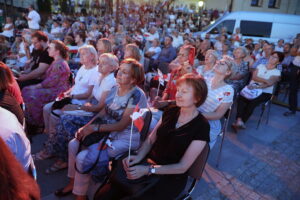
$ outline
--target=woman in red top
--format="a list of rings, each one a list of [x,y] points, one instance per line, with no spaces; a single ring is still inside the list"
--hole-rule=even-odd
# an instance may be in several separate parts
[[[186,45],[186,46],[181,47],[178,55],[177,58],[170,63],[169,66],[171,73],[170,80],[169,80],[161,98],[157,96],[155,99],[154,103],[154,107],[159,108],[163,107],[166,105],[166,101],[169,100],[173,101],[175,100],[176,88],[176,82],[179,78],[185,74],[190,73],[192,73],[197,74],[196,70],[193,67],[195,55],[195,49],[194,47],[190,45]]]

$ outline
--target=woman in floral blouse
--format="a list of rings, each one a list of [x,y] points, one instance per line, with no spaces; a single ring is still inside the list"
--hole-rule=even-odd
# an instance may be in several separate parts
[[[36,127],[43,127],[43,106],[48,103],[55,100],[58,94],[67,90],[70,88],[70,80],[69,82],[70,74],[70,69],[66,60],[68,59],[68,50],[64,43],[60,41],[54,40],[50,44],[48,51],[50,56],[54,58],[54,60],[47,70],[44,79],[41,83],[34,85],[26,87],[22,90],[22,94],[26,105],[26,111],[25,116],[28,123]]]

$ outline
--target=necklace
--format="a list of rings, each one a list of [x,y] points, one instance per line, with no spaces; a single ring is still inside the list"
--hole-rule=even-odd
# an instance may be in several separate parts
[[[198,113],[198,112],[196,109],[191,116],[192,117],[190,117],[186,120],[184,120],[180,121],[178,117],[178,121],[176,123],[175,127],[178,128],[186,124],[196,117],[196,116]]]

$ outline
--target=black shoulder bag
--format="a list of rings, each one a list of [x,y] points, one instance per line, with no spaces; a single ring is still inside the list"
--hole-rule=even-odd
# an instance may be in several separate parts
[[[137,179],[133,180],[127,179],[127,176],[125,171],[123,167],[123,163],[122,160],[128,156],[128,152],[127,154],[123,156],[119,159],[118,158],[116,166],[113,170],[110,179],[109,179],[111,183],[119,189],[127,194],[127,196],[125,199],[137,198],[141,196],[141,195],[152,187],[158,182],[160,178],[159,175],[153,175],[147,176],[147,175]],[[139,163],[135,165],[149,165],[151,164],[147,162],[147,159],[144,159]]]
[[[87,174],[91,172],[96,166],[100,158],[102,150],[109,136],[109,133],[111,132],[94,132],[85,137],[84,139],[80,141],[80,143],[77,154],[78,155],[83,148],[87,148],[91,145],[97,143],[102,140],[101,144],[100,145],[100,149],[99,149],[97,157],[95,161],[91,166],[90,168],[83,171],[78,170],[78,169],[75,161],[75,168],[77,172],[83,174]],[[101,118],[97,118],[93,123],[93,124],[97,123],[102,124],[104,124],[102,119]]]

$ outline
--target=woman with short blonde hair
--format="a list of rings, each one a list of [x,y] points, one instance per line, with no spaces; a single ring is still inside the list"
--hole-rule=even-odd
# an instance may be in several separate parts
[[[91,45],[85,45],[81,47],[80,47],[78,51],[80,54],[81,54],[83,50],[87,50],[85,51],[89,52],[90,55],[94,55],[93,56],[92,60],[90,57],[92,63],[95,65],[97,64],[98,58],[98,54],[95,48]]]

